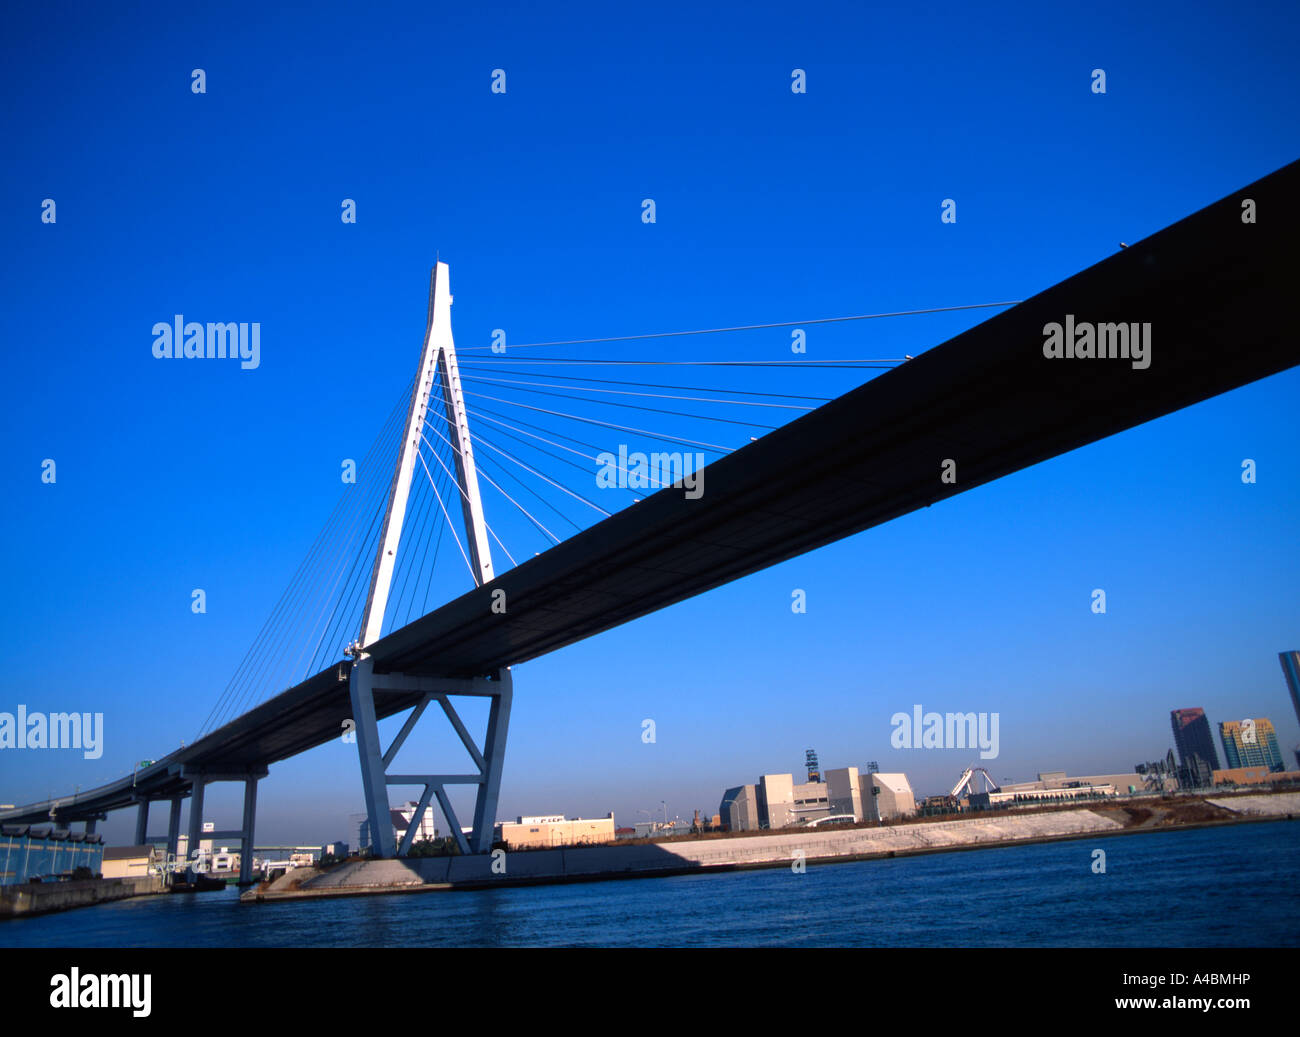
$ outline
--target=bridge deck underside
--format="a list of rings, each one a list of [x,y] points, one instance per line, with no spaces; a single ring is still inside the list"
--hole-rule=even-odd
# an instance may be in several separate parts
[[[1293,324],[1296,224],[1292,199],[1300,185],[1300,163],[1291,164],[706,467],[703,497],[688,501],[680,489],[663,489],[371,645],[376,672],[477,677],[542,655],[751,573],[1115,433],[1300,363],[1300,340]],[[350,712],[345,661],[290,689],[159,764],[222,767],[273,763],[336,737]],[[1151,324],[1151,366],[1139,370],[1123,359],[1048,359],[1043,353],[1045,324],[1064,321],[1069,313],[1079,322]],[[380,696],[381,718],[411,706],[418,695]],[[1243,224],[1241,199],[1255,199],[1259,222]],[[956,485],[940,482],[941,462],[956,460]],[[493,591],[506,591],[506,613],[492,612]]]

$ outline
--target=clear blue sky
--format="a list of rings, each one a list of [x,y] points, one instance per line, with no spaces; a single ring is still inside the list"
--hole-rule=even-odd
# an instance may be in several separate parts
[[[450,263],[457,345],[484,347],[495,327],[523,342],[768,322],[1024,298],[1298,157],[1300,76],[1294,4],[951,8],[867,10],[862,4],[743,4],[721,11],[600,5],[319,6],[293,14],[251,5],[187,12],[165,5],[32,4],[9,10],[1,63],[5,369],[1,622],[10,643],[0,709],[103,711],[107,749],[96,762],[68,752],[0,752],[0,802],[21,802],[102,783],[193,738],[340,493],[340,459],[361,456],[415,369],[434,253]],[[1288,756],[1299,735],[1275,654],[1300,645],[1298,371],[1290,371],[1044,464],[521,667],[500,813],[640,816],[714,811],[724,787],[799,768],[809,746],[825,764],[906,770],[920,794],[949,787],[972,754],[890,750],[890,715],[912,708],[999,712],[1002,746],[993,776],[1026,780],[1040,770],[1112,771],[1164,754],[1172,707],[1204,706],[1212,721],[1271,716]],[[270,842],[348,838],[345,816],[362,808],[354,747],[333,743],[275,767],[260,794],[259,837]],[[968,312],[812,329],[809,357],[890,357],[921,352],[984,318]],[[262,323],[260,367],[155,360],[151,327],[174,316]],[[789,331],[593,347],[588,357],[789,358]],[[768,390],[833,396],[870,372],[846,372],[765,377]],[[542,547],[499,497],[487,496],[489,520],[524,552]],[[235,827],[235,793],[212,792],[217,827]],[[1089,612],[1092,588],[1107,589],[1108,614]],[[1241,459],[1258,461],[1258,484],[1241,484]],[[807,590],[808,614],[791,614],[791,589]],[[341,199],[357,200],[357,225],[340,222]],[[957,224],[939,222],[941,199],[957,201]],[[208,592],[207,614],[190,612],[192,588]],[[807,70],[807,94],[790,92],[792,69]],[[41,483],[42,459],[57,460],[57,484]],[[641,199],[656,199],[657,223],[641,223]],[[507,70],[506,94],[490,92],[492,69]],[[642,719],[656,719],[658,742],[641,743]],[[207,93],[191,93],[191,69],[206,70]],[[57,224],[41,223],[42,199],[56,200]],[[108,824],[110,839],[130,837],[122,814]],[[416,753],[455,748],[432,733]],[[1107,93],[1091,92],[1092,69],[1106,70]],[[441,601],[464,591],[451,570]]]

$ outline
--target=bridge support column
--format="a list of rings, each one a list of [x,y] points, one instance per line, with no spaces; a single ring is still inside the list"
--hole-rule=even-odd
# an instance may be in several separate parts
[[[350,694],[361,772],[366,811],[368,817],[372,855],[386,858],[396,855],[395,835],[391,824],[384,771],[385,763],[380,747],[373,695],[373,668],[370,658],[361,658],[355,662],[350,674]]]
[[[239,882],[244,885],[252,881],[254,835],[256,808],[257,778],[250,777],[245,780],[240,866]]]
[[[144,845],[147,841],[147,835],[149,811],[149,799],[140,799],[138,805],[134,845]]]
[[[490,850],[495,828],[496,813],[512,702],[513,683],[511,672],[507,669],[500,674],[501,691],[492,698],[484,749],[484,782],[479,787],[473,820],[472,847],[474,853],[486,853]]]
[[[169,862],[173,863],[178,852],[182,805],[182,797],[176,796],[171,799],[170,805],[167,840],[167,851]]]
[[[87,818],[84,823],[84,834],[89,835],[94,834],[96,830],[98,818]]]
[[[204,793],[206,782],[206,776],[201,773],[193,774],[187,846],[187,860],[191,862],[196,860],[202,837],[204,797]]]
[[[456,679],[408,676],[400,673],[374,674],[372,661],[363,653],[352,668],[350,688],[373,856],[383,857],[406,856],[420,829],[422,820],[435,796],[461,854],[489,852],[494,831],[513,687],[509,668],[500,670],[493,678]],[[476,773],[446,774],[389,774],[387,769],[428,706],[436,700],[461,740],[475,765]],[[375,695],[385,693],[405,693],[424,692],[386,752],[382,748],[377,727]],[[387,788],[391,785],[424,785],[423,794],[399,846],[390,817]],[[452,695],[490,698],[488,726],[482,752],[448,699]],[[467,840],[444,787],[450,784],[478,785],[471,836]]]

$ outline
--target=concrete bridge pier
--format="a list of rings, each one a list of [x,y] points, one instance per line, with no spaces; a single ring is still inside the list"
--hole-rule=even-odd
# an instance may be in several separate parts
[[[187,845],[187,861],[195,860],[202,838],[204,795],[206,781],[202,771],[193,776]]]
[[[242,826],[241,831],[241,849],[239,882],[244,885],[252,881],[253,854],[256,805],[257,777],[250,777],[245,780]]]
[[[170,804],[167,840],[167,852],[169,861],[173,861],[178,853],[182,803],[182,797],[176,796],[171,799]]]
[[[147,797],[138,800],[138,805],[134,844],[135,846],[143,845],[147,842],[149,811],[149,801]]]
[[[188,832],[187,856],[194,861],[202,839],[239,841],[241,845],[239,882],[251,882],[256,812],[256,793],[258,781],[269,773],[266,769],[249,767],[222,771],[182,768],[180,774],[191,783],[191,801]],[[241,782],[244,786],[242,822],[240,829],[203,832],[205,790],[207,785],[219,782]],[[169,848],[179,829],[180,797],[172,799],[172,822],[168,834]]]

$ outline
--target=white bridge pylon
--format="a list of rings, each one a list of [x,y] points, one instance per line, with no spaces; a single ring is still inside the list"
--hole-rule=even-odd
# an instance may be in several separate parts
[[[451,327],[448,264],[437,261],[431,275],[427,322],[418,375],[413,389],[374,564],[360,635],[352,650],[354,662],[350,680],[350,693],[373,855],[383,857],[406,855],[435,796],[462,854],[489,852],[493,834],[511,702],[512,684],[509,668],[469,680],[390,673],[376,674],[366,648],[380,638],[424,423],[444,422],[453,453],[472,570],[477,587],[491,580],[494,574]],[[389,765],[431,702],[438,702],[478,769],[474,774],[388,774]],[[375,694],[412,691],[424,693],[387,750],[382,750],[376,721]],[[424,785],[423,795],[399,847],[390,818],[388,785]],[[488,697],[491,705],[483,747],[476,744],[448,698],[454,695]],[[449,784],[470,784],[478,786],[471,837],[467,841],[444,788]],[[435,382],[441,383],[441,400],[433,399]]]

